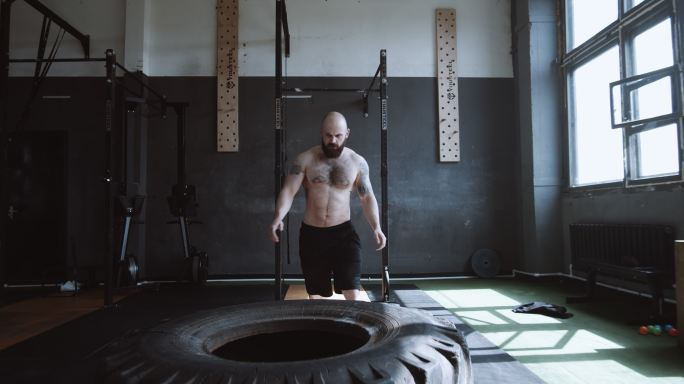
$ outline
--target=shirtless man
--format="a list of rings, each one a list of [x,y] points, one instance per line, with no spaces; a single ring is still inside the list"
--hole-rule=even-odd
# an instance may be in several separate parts
[[[350,133],[345,117],[337,112],[329,112],[323,118],[320,129],[321,145],[313,147],[297,156],[290,170],[276,203],[275,217],[270,227],[272,241],[279,242],[278,231],[282,231],[284,218],[291,207],[293,200],[301,185],[305,187],[306,205],[299,238],[301,264],[309,300],[332,296],[329,273],[333,272],[335,292],[342,292],[346,300],[361,300],[360,290],[360,241],[350,220],[350,202],[352,189],[356,189],[366,218],[373,232],[379,250],[385,247],[386,238],[380,226],[377,202],[371,187],[368,164],[363,157],[344,145]]]

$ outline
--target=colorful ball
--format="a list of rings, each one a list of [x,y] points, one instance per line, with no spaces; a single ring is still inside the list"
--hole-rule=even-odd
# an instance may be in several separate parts
[[[663,331],[668,332],[674,327],[670,324],[665,324],[663,327]]]
[[[647,335],[649,332],[649,330],[647,326],[640,326],[639,329],[639,333],[642,335]]]
[[[660,325],[654,325],[653,327],[652,334],[657,335],[661,335],[662,331],[662,327],[661,329]]]
[[[670,328],[670,329],[667,333],[671,336],[678,336],[679,334],[678,330],[675,328]]]

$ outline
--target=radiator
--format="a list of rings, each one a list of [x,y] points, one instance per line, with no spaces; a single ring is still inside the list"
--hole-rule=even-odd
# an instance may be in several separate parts
[[[580,267],[589,263],[598,263],[620,267],[641,269],[642,268],[650,268],[658,270],[666,274],[671,273],[674,277],[674,232],[672,226],[662,225],[634,224],[570,224],[570,242],[573,267]]]

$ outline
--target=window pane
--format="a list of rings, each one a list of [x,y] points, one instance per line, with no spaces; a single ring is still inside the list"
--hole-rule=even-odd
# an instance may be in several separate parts
[[[619,69],[618,48],[616,46],[574,70],[571,74],[570,92],[575,92],[570,97],[573,103],[571,130],[573,147],[571,151],[573,157],[571,173],[574,186],[622,180],[624,176],[623,163],[623,131],[619,129],[611,130],[609,83],[618,80],[620,76]]]
[[[634,39],[634,75],[641,74],[674,65],[673,56],[671,25],[670,18],[668,18],[638,35]]]
[[[628,10],[632,8],[645,1],[646,0],[625,0],[625,4],[626,10]]]
[[[567,0],[568,18],[566,25],[568,29],[567,32],[568,39],[567,43],[568,51],[577,47],[617,19],[618,11],[618,0]]]
[[[634,91],[635,116],[635,120],[651,118],[672,113],[672,97],[671,80],[669,77],[658,80]]]
[[[670,175],[679,173],[679,160],[678,155],[679,149],[676,123],[666,126],[639,133],[635,137],[638,153],[638,178]]]

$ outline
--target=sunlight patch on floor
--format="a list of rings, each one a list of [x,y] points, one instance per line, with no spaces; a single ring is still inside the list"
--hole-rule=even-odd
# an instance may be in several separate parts
[[[479,310],[475,311],[454,311],[457,316],[467,323],[471,325],[501,325],[508,324],[509,322],[497,315],[488,310]]]
[[[516,336],[511,338],[499,346],[507,351],[511,356],[517,350],[536,350],[541,349],[548,350],[558,348],[561,340],[567,333],[569,331],[563,330],[550,330],[546,331],[518,331]],[[490,333],[481,333],[491,341]]]
[[[684,383],[684,378],[678,377],[671,377],[649,378],[633,370],[628,367],[613,360],[590,360],[588,361],[571,361],[524,364],[542,379],[549,383],[577,384],[596,383],[642,384],[647,383]]]
[[[511,340],[520,333],[516,331],[505,331],[503,332],[492,332],[480,333],[485,337],[494,344],[501,348],[501,346],[505,344]]]
[[[442,290],[424,291],[431,297],[441,305],[446,308],[450,309],[459,308],[477,308],[500,307],[511,307],[520,305],[520,303],[492,289],[463,289],[459,290]]]
[[[526,356],[549,355],[592,354],[599,350],[614,349],[625,349],[623,346],[586,330],[581,330],[571,333],[565,330],[552,330],[548,331],[528,331],[506,332],[484,332],[481,334],[514,357]]]
[[[534,314],[523,314],[512,312],[512,309],[498,309],[496,310],[455,310],[454,313],[467,323],[471,325],[493,325],[516,324],[530,325],[533,324],[560,324],[561,322],[557,319],[546,316]]]

